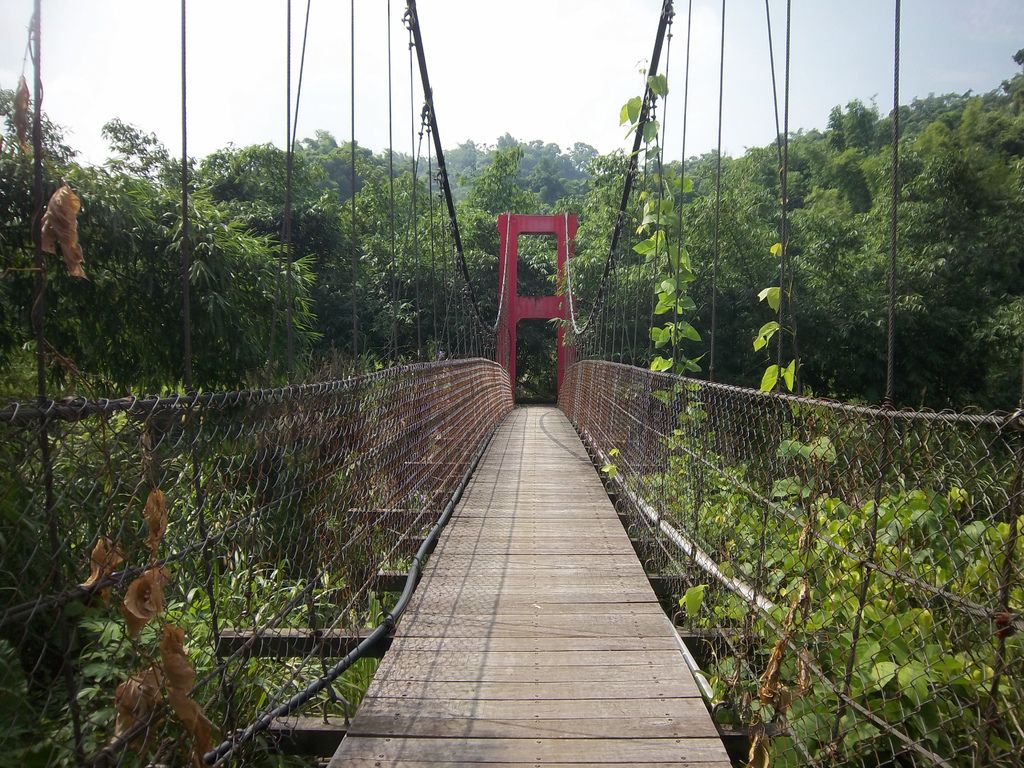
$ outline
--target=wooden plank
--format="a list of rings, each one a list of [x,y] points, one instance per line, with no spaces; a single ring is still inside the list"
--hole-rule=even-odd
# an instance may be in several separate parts
[[[427,762],[401,758],[397,759],[369,758],[355,757],[357,758],[340,757],[336,755],[327,765],[327,768],[436,768],[440,763],[450,768],[476,768],[482,763],[474,762],[444,760],[437,762]],[[548,762],[538,763],[529,758],[516,762],[487,762],[488,768],[522,768],[527,765],[531,768],[603,768],[616,763],[578,762]],[[645,768],[677,768],[682,764],[696,764],[674,762],[644,762]],[[699,762],[700,768],[734,768],[731,762]],[[636,763],[619,763],[623,764],[638,764]]]
[[[377,574],[377,578],[374,585],[375,591],[379,593],[384,593],[388,592],[399,593],[403,591],[408,577],[408,572],[388,571],[382,571]]]
[[[642,651],[679,651],[678,641],[668,636],[652,637],[443,637],[402,637],[400,645],[392,648],[394,653],[410,651],[440,652],[447,651],[464,653],[477,652],[562,652],[568,654],[595,651],[615,651],[621,654],[636,654]]]
[[[652,599],[642,602],[540,602],[528,596],[519,596],[514,599],[501,595],[488,596],[480,595],[461,595],[458,599],[441,603],[436,601],[416,603],[416,620],[422,617],[457,619],[464,618],[474,621],[483,621],[487,618],[503,619],[508,616],[518,621],[523,617],[534,617],[540,619],[551,617],[563,618],[580,623],[614,623],[629,617],[646,617],[661,620],[665,618],[659,603]]]
[[[550,683],[546,684],[514,682],[456,682],[429,680],[422,681],[408,680],[385,680],[376,675],[366,693],[377,698],[415,698],[426,699],[471,698],[477,700],[538,700],[562,698],[577,699],[681,698],[699,696],[699,692],[693,679],[660,681],[656,684],[639,684],[635,682],[584,682]]]
[[[473,682],[555,683],[560,682],[633,682],[642,687],[663,682],[687,682],[689,673],[678,664],[678,658],[665,665],[620,665],[616,664],[532,665],[528,662],[521,665],[499,665],[488,663],[475,664],[466,660],[455,660],[448,664],[440,664],[434,659],[424,660],[419,664],[410,663],[409,657],[403,657],[399,662],[377,670],[376,677],[389,683],[398,681]]]
[[[708,768],[725,768],[729,760],[682,655],[679,641],[579,439],[556,408],[517,409],[499,429],[424,570],[418,589],[397,630],[392,649],[380,664],[346,738],[336,752],[331,766],[543,765],[547,766],[699,764]]]
[[[424,598],[413,603],[417,610],[426,610],[434,613],[443,612],[472,612],[465,609],[473,605],[492,605],[505,612],[522,612],[534,606],[559,606],[569,612],[581,612],[580,606],[586,605],[592,607],[598,604],[607,604],[625,606],[632,604],[649,604],[656,607],[660,605],[649,593],[638,591],[627,592],[612,588],[601,588],[589,591],[564,587],[557,590],[546,590],[540,593],[535,589],[522,588],[518,591],[503,590],[501,594],[493,596],[457,593],[440,595],[424,593]]]
[[[343,742],[343,753],[350,758],[374,758],[379,760],[414,759],[420,762],[441,762],[449,764],[455,759],[467,762],[485,763],[527,761],[543,764],[553,762],[629,763],[647,765],[653,762],[692,764],[723,761],[724,750],[718,738],[677,739],[673,738],[615,739],[606,738],[582,739],[544,738],[540,739],[464,738],[455,739],[433,738],[412,738],[354,737]]]
[[[511,614],[503,616],[479,616],[465,615],[449,616],[425,614],[420,613],[402,622],[396,634],[403,637],[473,637],[484,635],[490,638],[502,637],[599,637],[646,636],[671,631],[671,625],[664,616],[659,617],[610,615],[601,617],[599,622],[562,615],[536,616]]]
[[[368,714],[359,718],[357,728],[350,733],[354,736],[392,736],[446,738],[567,738],[571,739],[603,737],[621,739],[644,738],[713,738],[718,734],[706,719],[693,717],[690,712],[680,718],[653,717],[648,713],[638,717],[590,718],[534,718],[522,719],[463,717],[439,717],[422,711],[406,717],[377,714]],[[693,714],[699,714],[698,707],[703,708],[702,702],[692,698]]]
[[[677,665],[680,659],[680,653],[677,649],[667,650],[638,650],[625,653],[619,650],[523,651],[461,651],[409,650],[404,639],[401,647],[386,654],[379,667],[379,672],[383,674],[394,666],[408,666],[418,668],[428,664],[434,664],[440,667],[464,665],[480,668],[491,666],[520,666],[533,667],[554,666],[569,670],[580,665],[590,665],[615,666],[626,669],[648,666]]]
[[[343,719],[329,717],[326,723],[322,717],[306,716],[291,716],[276,719],[270,724],[266,732],[268,747],[271,751],[285,755],[328,755],[336,751],[348,731]]]
[[[555,557],[593,555],[619,556],[620,548],[614,544],[570,541],[524,540],[517,540],[504,543],[472,542],[463,544],[457,543],[448,543],[437,549],[438,556],[456,556],[470,554],[477,556],[512,555],[522,555],[526,554]]]
[[[264,630],[260,632],[249,630],[228,628],[221,630],[216,652],[218,656],[227,656],[239,651],[248,657],[275,657],[279,658],[302,657],[315,652],[334,658],[345,656],[372,632],[374,628],[315,631],[308,628]],[[379,659],[391,645],[392,637],[388,636],[366,655]]]
[[[700,697],[612,699],[490,700],[451,699],[431,701],[411,697],[397,698],[379,698],[367,695],[351,728],[355,729],[361,716],[377,714],[394,717],[409,717],[425,714],[438,717],[520,720],[541,719],[606,719],[656,717],[682,718],[689,717],[706,722],[712,727],[710,719],[697,717],[706,710]]]

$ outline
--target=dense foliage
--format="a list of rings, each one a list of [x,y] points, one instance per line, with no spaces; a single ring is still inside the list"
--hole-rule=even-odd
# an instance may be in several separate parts
[[[897,400],[906,405],[1006,407],[1016,399],[1020,378],[1024,309],[1024,74],[988,93],[930,96],[903,107],[897,343]],[[460,344],[443,320],[455,293],[449,238],[441,205],[429,195],[427,159],[356,148],[355,243],[350,205],[352,147],[320,130],[296,148],[292,271],[294,328],[303,369],[333,351],[351,352],[353,299],[358,320],[358,349],[384,359],[453,355]],[[77,163],[59,128],[47,123],[47,193],[64,178],[84,200],[80,223],[88,280],[74,280],[51,263],[47,322],[55,385],[113,391],[174,387],[181,375],[179,162],[152,136],[114,119],[106,128],[112,158],[99,167]],[[790,140],[790,239],[801,384],[816,393],[877,402],[883,382],[885,273],[890,121],[873,106],[854,102],[832,111],[826,130],[795,133]],[[266,145],[225,148],[193,163],[193,319],[196,379],[209,388],[281,378],[287,286],[281,234],[284,203],[284,152]],[[448,155],[471,272],[485,312],[496,309],[496,213],[570,210],[580,214],[576,284],[584,310],[593,295],[616,210],[625,160],[621,152],[603,156],[581,142],[564,152],[556,144],[518,142],[506,134],[492,147],[466,142]],[[756,291],[777,282],[778,156],[775,144],[722,160],[722,233],[718,263],[717,379],[756,386],[771,352],[751,350],[751,340],[767,318]],[[31,156],[19,151],[9,115],[0,167],[0,246],[6,270],[0,286],[0,355],[8,394],[24,395],[29,368]],[[716,157],[689,158],[679,239],[689,251],[693,276],[688,358],[699,360],[708,351]],[[522,248],[521,291],[537,294],[556,291],[552,249],[538,237]],[[616,296],[635,305],[656,276],[650,256],[631,251],[635,236],[618,260]],[[523,392],[551,396],[539,379],[550,362],[552,329],[539,327],[524,335]],[[646,364],[653,357],[649,317],[629,318],[615,357]],[[2,91],[0,109],[9,114],[14,92]],[[358,254],[358,285],[352,286],[352,249]],[[679,163],[664,167],[679,189]]]

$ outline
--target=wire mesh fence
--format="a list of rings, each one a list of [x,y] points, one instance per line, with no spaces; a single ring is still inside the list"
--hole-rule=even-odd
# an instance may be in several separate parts
[[[1024,758],[1024,535],[1022,475],[1024,463],[1023,413],[978,415],[877,409],[696,381],[607,362],[585,361],[570,368],[559,402],[583,437],[603,460],[634,534],[659,540],[647,568],[679,574],[687,588],[678,621],[711,640],[707,669],[717,701],[716,718],[750,728],[752,765],[841,765],[1020,766]]]
[[[75,400],[9,407],[0,413],[0,547],[0,674],[6,698],[0,732],[0,765],[197,764],[213,744],[230,740],[267,710],[317,682],[387,610],[378,588],[382,571],[403,570],[512,401],[507,374],[495,363],[480,359],[410,365],[343,380],[278,389],[100,401]],[[372,673],[373,660],[357,662],[309,702],[314,712],[348,717]],[[262,741],[254,733],[247,763]],[[267,646],[276,643],[278,658],[267,657]],[[288,649],[288,638],[305,639]]]

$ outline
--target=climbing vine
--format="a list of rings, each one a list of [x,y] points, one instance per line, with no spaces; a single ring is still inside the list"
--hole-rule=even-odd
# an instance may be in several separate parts
[[[681,210],[685,195],[693,190],[692,180],[665,168],[661,160],[661,149],[659,141],[660,123],[655,118],[643,119],[643,99],[635,96],[624,104],[620,112],[620,124],[629,124],[627,136],[641,129],[646,159],[654,163],[655,169],[648,181],[648,188],[638,193],[642,207],[642,218],[636,230],[639,240],[632,248],[642,259],[641,267],[652,266],[656,302],[653,313],[659,319],[648,331],[656,352],[649,366],[653,371],[671,371],[679,374],[700,372],[700,357],[691,358],[680,348],[683,341],[701,341],[701,333],[683,316],[696,310],[696,304],[688,293],[688,287],[695,279],[690,256],[684,244]],[[668,80],[662,75],[652,75],[646,80],[651,112],[656,106],[657,100],[668,95]]]

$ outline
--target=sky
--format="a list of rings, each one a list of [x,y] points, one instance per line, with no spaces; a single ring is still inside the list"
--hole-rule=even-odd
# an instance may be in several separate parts
[[[566,148],[580,140],[604,152],[628,146],[617,117],[622,103],[642,90],[660,12],[661,0],[419,0],[418,9],[441,135],[445,148],[469,140],[491,145],[505,132],[523,140],[539,139]],[[109,152],[100,127],[115,116],[159,137],[174,154],[180,154],[180,3],[172,0],[43,0],[42,64],[46,113],[68,131],[69,142],[86,162],[101,163]],[[188,7],[189,152],[200,157],[226,145],[285,144],[286,0],[190,0]],[[857,99],[892,106],[893,0],[792,0],[791,129],[824,128],[831,107]],[[1018,70],[1010,57],[1024,45],[1024,3],[1020,0],[903,0],[901,102],[934,93],[992,90]],[[356,141],[377,150],[388,147],[388,22],[391,26],[392,139],[397,151],[411,151],[411,120],[417,123],[423,96],[416,76],[410,105],[408,32],[402,24],[403,0],[355,0]],[[726,4],[722,149],[732,155],[773,140],[774,126],[765,7],[762,0],[732,0]],[[310,0],[311,12],[297,134],[301,137],[323,128],[344,141],[351,133],[350,1]],[[722,4],[717,0],[693,0],[687,155],[715,147]],[[11,88],[30,66],[24,59],[32,0],[0,0],[0,87]],[[687,0],[677,0],[669,55],[666,153],[678,154],[681,148],[687,13]],[[785,2],[770,0],[780,85],[784,66]],[[293,89],[297,80],[306,2],[293,0]]]

